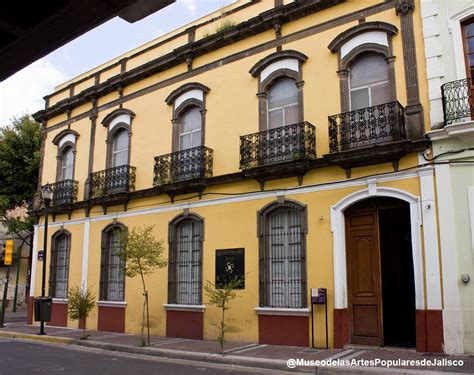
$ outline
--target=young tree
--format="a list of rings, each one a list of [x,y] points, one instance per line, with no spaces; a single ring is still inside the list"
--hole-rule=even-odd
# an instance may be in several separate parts
[[[217,341],[219,342],[221,349],[221,354],[224,354],[225,334],[227,329],[225,322],[225,311],[230,309],[230,302],[235,299],[237,295],[236,290],[244,280],[246,276],[242,277],[229,278],[226,283],[222,285],[217,285],[209,280],[204,287],[206,295],[209,297],[209,304],[217,307],[221,309],[221,321],[216,325],[218,329],[218,336]]]
[[[68,315],[71,320],[84,320],[83,333],[82,339],[87,339],[86,332],[85,324],[85,320],[89,315],[95,304],[95,295],[90,289],[84,290],[77,285],[68,290]]]
[[[142,326],[141,328],[142,346],[145,345],[144,335],[145,319],[145,313],[146,315],[148,337],[147,341],[149,347],[150,343],[149,308],[148,301],[148,293],[145,281],[145,276],[150,275],[156,268],[164,268],[167,264],[163,257],[164,249],[163,240],[157,240],[153,233],[154,226],[145,226],[141,227],[136,227],[132,228],[131,232],[123,232],[120,238],[121,248],[120,256],[125,261],[125,276],[132,278],[138,275],[140,276],[142,283],[144,300],[142,314]]]

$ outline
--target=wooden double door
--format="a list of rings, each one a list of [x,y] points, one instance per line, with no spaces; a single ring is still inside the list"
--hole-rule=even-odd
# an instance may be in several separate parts
[[[411,240],[410,210],[407,204],[392,198],[376,198],[360,202],[346,212],[346,249],[350,340],[351,344],[414,347],[415,343],[415,294],[413,262]]]

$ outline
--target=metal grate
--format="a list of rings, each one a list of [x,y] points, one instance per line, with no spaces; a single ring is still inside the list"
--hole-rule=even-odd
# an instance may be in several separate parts
[[[290,161],[304,159],[312,159],[316,158],[316,151],[315,126],[307,122],[294,124],[288,125],[269,130],[241,136],[240,139],[240,169],[246,169],[264,165],[275,164]]]
[[[61,234],[54,238],[51,255],[50,267],[49,290],[49,294],[54,298],[67,298],[68,284],[69,255],[70,253],[70,237],[66,234]]]
[[[154,178],[153,183],[155,186],[198,178],[205,178],[212,177],[213,173],[212,169],[213,165],[213,150],[204,146],[199,146],[155,157],[154,172]]]
[[[444,117],[445,124],[448,125],[457,122],[468,121],[474,118],[474,78],[468,78],[446,83],[441,86]]]
[[[299,308],[306,307],[306,274],[305,269],[306,265],[304,239],[305,234],[302,230],[301,215],[299,211],[294,209],[284,208],[286,209],[280,209],[271,214],[268,220],[268,226],[264,235],[265,245],[265,249],[260,260],[261,264],[261,271],[264,277],[261,281],[261,302],[263,306],[287,308]]]
[[[170,244],[169,271],[170,272],[168,288],[169,292],[169,303],[193,305],[197,305],[202,303],[202,295],[201,291],[202,287],[202,222],[193,220],[185,220],[177,225],[175,229],[174,239]]]
[[[330,153],[356,148],[396,141],[405,139],[404,112],[403,107],[398,101],[388,103],[360,109],[331,116],[328,117],[329,125]]]
[[[78,187],[78,181],[69,179],[60,181],[49,185],[54,192],[52,204],[53,206],[60,205],[65,205],[74,203],[77,199]]]
[[[119,238],[120,238],[121,229],[115,228],[106,233],[106,245],[102,250],[101,268],[100,289],[100,300],[107,301],[124,301],[124,267],[125,265],[123,259],[119,256],[121,249]]]
[[[111,168],[96,172],[91,173],[89,179],[89,198],[95,198],[120,193],[125,193],[135,191],[136,168],[129,165],[122,165],[120,166]]]

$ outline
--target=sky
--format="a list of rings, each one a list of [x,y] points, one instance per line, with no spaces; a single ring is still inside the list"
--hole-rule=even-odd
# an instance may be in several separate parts
[[[44,96],[53,92],[54,87],[79,75],[139,46],[233,2],[235,0],[176,0],[175,3],[151,15],[140,21],[131,24],[117,17],[105,23],[72,41],[32,64],[0,83],[0,126],[8,125],[13,117],[18,117],[28,113],[31,114],[44,108]]]

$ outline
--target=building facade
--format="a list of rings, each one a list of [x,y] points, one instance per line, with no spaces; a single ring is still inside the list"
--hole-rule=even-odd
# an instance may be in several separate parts
[[[474,154],[474,103],[473,99],[474,53],[474,2],[468,0],[452,2],[434,0],[421,2],[421,8],[425,43],[427,74],[429,89],[431,123],[433,130],[427,134],[432,142],[433,154],[428,157],[435,161],[436,185],[438,204],[440,236],[440,247],[442,256],[444,309],[443,314],[445,345],[446,353],[474,353],[474,286],[471,280],[473,276],[474,262],[474,169],[472,165]]]
[[[421,351],[443,351],[443,302],[436,211],[434,170],[421,156],[430,145],[424,134],[431,129],[420,4],[412,1],[355,1],[325,0],[313,2],[267,1],[238,1],[223,9],[147,44],[62,85],[46,99],[46,108],[34,116],[44,124],[40,186],[52,181],[55,194],[49,228],[48,278],[53,302],[52,325],[75,326],[67,317],[67,289],[75,284],[92,288],[98,297],[97,307],[86,322],[87,328],[123,332],[139,332],[142,298],[138,279],[124,279],[123,264],[117,254],[119,231],[153,223],[155,234],[167,244],[168,267],[148,277],[152,333],[166,336],[215,339],[218,310],[206,304],[203,283],[216,280],[221,254],[239,254],[247,279],[228,313],[229,340],[307,346],[311,337],[311,288],[327,288],[329,345],[337,348],[349,344],[412,346]],[[40,294],[41,264],[37,259],[44,232],[42,209],[37,209],[31,297]],[[315,306],[315,345],[325,346],[324,309]]]

